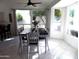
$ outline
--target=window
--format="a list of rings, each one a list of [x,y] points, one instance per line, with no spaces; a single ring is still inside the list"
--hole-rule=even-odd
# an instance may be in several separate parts
[[[16,18],[17,24],[17,28],[24,26],[24,28],[31,28],[31,21],[30,10],[16,10]]]
[[[38,16],[37,15],[36,20],[39,21],[39,25],[38,23],[39,28],[45,28],[46,23],[46,19],[45,16],[40,17]]]

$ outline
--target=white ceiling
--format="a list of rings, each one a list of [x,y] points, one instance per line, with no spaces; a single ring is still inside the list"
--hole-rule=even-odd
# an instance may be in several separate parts
[[[56,4],[53,8],[55,8],[66,7],[73,4],[78,2],[79,0],[62,0]]]
[[[42,2],[42,4],[38,4],[37,7],[29,6],[27,6],[25,7],[26,4],[23,4],[28,2],[28,0],[0,0],[0,3],[2,1],[7,3],[11,8],[20,9],[43,9],[51,5],[57,4],[56,3],[60,0],[30,0],[33,2]],[[54,2],[55,2],[55,3],[54,4]]]

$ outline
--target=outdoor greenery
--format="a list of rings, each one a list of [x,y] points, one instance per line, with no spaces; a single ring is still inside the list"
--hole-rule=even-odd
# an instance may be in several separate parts
[[[22,21],[23,19],[22,15],[18,13],[16,15],[16,20],[18,21]]]
[[[61,17],[61,13],[60,9],[55,9],[55,16],[57,17]]]
[[[61,17],[61,13],[60,9],[55,9],[55,14],[54,15],[56,20],[59,21]]]
[[[46,13],[44,11],[33,11],[33,16],[42,16]]]

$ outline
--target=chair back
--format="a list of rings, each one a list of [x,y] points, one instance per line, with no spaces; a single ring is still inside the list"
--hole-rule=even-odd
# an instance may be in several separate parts
[[[28,38],[28,43],[31,44],[38,44],[39,38],[39,33],[37,29],[36,31],[32,32],[31,31],[28,35],[29,40]]]

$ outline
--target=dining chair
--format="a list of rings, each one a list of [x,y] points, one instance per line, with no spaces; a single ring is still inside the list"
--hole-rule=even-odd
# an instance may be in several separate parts
[[[49,51],[48,40],[48,36],[49,34],[47,29],[45,28],[39,28],[39,39],[40,41],[43,40],[45,41],[45,54],[48,49]]]
[[[5,34],[6,38],[12,37],[11,36],[11,24],[7,24],[5,27]]]
[[[19,54],[21,54],[25,52],[25,49],[26,47],[27,49],[26,50],[28,50],[28,49],[27,46],[28,47],[27,44],[28,46],[27,41],[28,33],[32,32],[29,30],[31,29],[25,29],[17,35],[19,35],[19,43],[18,50]]]
[[[27,34],[21,35],[20,33],[19,36],[19,40],[20,38],[19,42],[18,53],[19,51],[21,55],[22,54],[25,46],[27,47]]]
[[[28,56],[29,54],[30,53],[38,53],[39,55],[39,34],[38,30],[37,30],[30,32],[28,35],[27,43],[28,43]],[[33,52],[29,51],[30,50],[29,47],[31,48],[32,45],[32,49],[34,45],[35,46],[37,47],[37,51],[35,52],[34,50]]]

